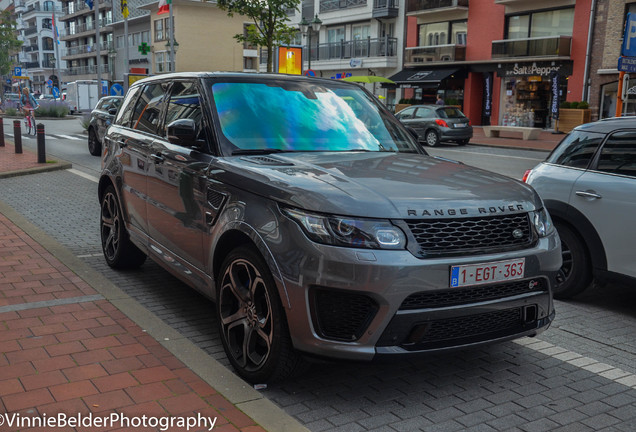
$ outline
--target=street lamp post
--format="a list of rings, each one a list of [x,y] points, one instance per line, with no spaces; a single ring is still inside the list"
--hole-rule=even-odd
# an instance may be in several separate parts
[[[171,68],[170,72],[176,72],[176,54],[179,47],[179,44],[174,37],[172,47],[170,41],[172,40],[169,39],[165,46],[168,51],[170,54],[170,62]]]
[[[312,32],[315,32],[318,38],[320,28],[323,22],[319,19],[317,13],[314,19],[309,23],[304,16],[299,24],[299,29],[303,35],[303,36],[307,36],[308,48],[307,50],[308,54],[308,69],[311,69],[311,38]]]

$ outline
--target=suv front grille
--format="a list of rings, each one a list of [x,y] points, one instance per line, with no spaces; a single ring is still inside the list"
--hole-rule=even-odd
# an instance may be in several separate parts
[[[534,292],[543,292],[547,291],[547,285],[544,279],[535,279],[531,280],[524,280],[500,284],[462,288],[454,288],[445,290],[426,292],[420,292],[409,295],[401,304],[400,310],[410,310],[459,305],[477,302],[497,299]]]
[[[312,305],[314,320],[318,332],[323,338],[346,341],[354,341],[360,338],[371,322],[378,310],[378,305],[374,300],[363,294],[324,289],[314,289]]]
[[[520,214],[471,218],[424,220],[405,220],[408,227],[419,248],[419,251],[412,251],[419,257],[434,255],[439,256],[469,252],[474,253],[485,253],[495,250],[511,250],[520,249],[530,246],[534,240],[528,214]],[[522,235],[518,236],[512,234],[519,229]]]

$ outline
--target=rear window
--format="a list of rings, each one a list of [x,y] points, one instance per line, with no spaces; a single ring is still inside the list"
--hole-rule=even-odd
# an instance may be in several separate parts
[[[564,138],[547,159],[546,162],[576,168],[587,168],[592,158],[603,139],[605,135],[600,133],[581,131],[574,131]]]
[[[441,108],[436,110],[437,113],[440,118],[450,118],[448,119],[457,118],[464,118],[465,116],[459,109],[452,107],[444,107],[446,108]]]

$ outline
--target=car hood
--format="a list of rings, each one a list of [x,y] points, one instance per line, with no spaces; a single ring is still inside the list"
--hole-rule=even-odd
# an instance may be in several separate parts
[[[340,215],[386,218],[433,218],[483,216],[489,214],[519,213],[534,210],[540,206],[540,199],[530,186],[507,177],[451,161],[419,154],[379,152],[367,153],[344,152],[336,153],[294,153],[259,156],[236,156],[218,160],[221,166],[211,167],[215,178],[225,183],[274,200],[286,205],[311,211]]]

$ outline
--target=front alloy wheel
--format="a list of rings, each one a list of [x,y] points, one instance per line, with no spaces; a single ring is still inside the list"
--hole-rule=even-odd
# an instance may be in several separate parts
[[[235,370],[246,380],[256,383],[279,380],[291,374],[300,365],[300,357],[292,348],[282,306],[278,297],[274,281],[260,255],[250,248],[240,247],[231,252],[224,262],[217,285],[217,309],[219,316],[219,329],[226,353]]]
[[[88,133],[88,145],[89,153],[94,156],[99,156],[101,153],[101,145],[97,137],[95,130],[91,128]]]
[[[103,253],[108,265],[114,268],[136,268],[143,264],[147,256],[131,242],[126,231],[121,210],[114,187],[112,185],[107,187],[102,198],[101,205],[101,210],[100,229]]]

